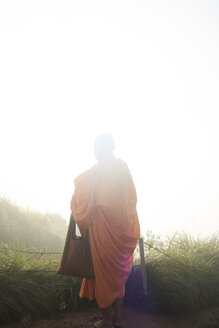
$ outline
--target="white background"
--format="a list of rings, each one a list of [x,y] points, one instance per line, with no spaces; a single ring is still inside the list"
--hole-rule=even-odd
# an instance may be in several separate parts
[[[114,1],[104,0],[53,1],[45,0],[0,0],[0,196],[5,196],[18,204],[27,208],[61,213],[68,221],[70,200],[74,189],[73,180],[80,173],[95,163],[92,146],[94,138],[103,131],[112,132],[116,141],[116,155],[127,162],[134,178],[138,195],[138,209],[143,233],[147,230],[163,234],[184,230],[193,234],[210,234],[219,231],[219,39],[219,2],[214,0],[162,1],[118,0]]]

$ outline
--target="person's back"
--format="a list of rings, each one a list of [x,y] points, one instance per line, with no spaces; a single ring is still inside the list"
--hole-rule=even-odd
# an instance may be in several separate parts
[[[125,290],[125,284],[131,271],[133,260],[133,253],[139,237],[140,231],[136,208],[137,198],[133,181],[127,165],[121,160],[114,157],[112,153],[114,146],[110,135],[102,135],[96,140],[95,147],[95,153],[98,160],[97,164],[85,172],[75,179],[75,192],[72,198],[71,205],[72,213],[83,235],[87,229],[89,229],[91,250],[95,276],[95,280],[84,279],[81,288],[80,296],[92,300],[96,299],[99,306],[103,310],[104,320],[100,322],[96,323],[96,327],[112,327],[112,321],[110,317],[112,313],[112,305],[117,303],[116,300],[120,299],[124,296]],[[117,308],[115,306],[115,321],[119,321]]]

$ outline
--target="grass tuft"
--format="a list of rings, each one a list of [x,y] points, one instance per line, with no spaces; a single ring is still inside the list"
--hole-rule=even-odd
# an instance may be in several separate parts
[[[195,239],[188,235],[184,234],[175,234],[174,238],[168,239],[155,247],[166,253],[168,257],[149,247],[146,243],[145,245],[146,257],[146,268],[150,293],[149,302],[156,304],[158,312],[185,314],[193,313],[201,309],[219,305],[219,237],[215,235],[211,237],[203,239]]]

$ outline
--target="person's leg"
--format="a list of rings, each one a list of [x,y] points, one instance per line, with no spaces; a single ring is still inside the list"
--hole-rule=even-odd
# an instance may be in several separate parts
[[[117,326],[122,326],[123,319],[122,316],[122,312],[123,298],[119,298],[115,300],[112,307],[113,307],[113,324],[115,324]]]
[[[102,309],[100,309],[101,312],[103,316],[103,319],[97,322],[96,322],[92,325],[90,325],[90,327],[103,328],[113,328],[112,317],[112,306],[109,306],[109,307]]]

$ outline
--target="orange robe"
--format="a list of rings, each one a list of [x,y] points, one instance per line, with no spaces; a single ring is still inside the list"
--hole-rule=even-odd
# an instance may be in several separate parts
[[[85,297],[91,300],[96,300],[100,308],[105,308],[111,305],[116,299],[124,296],[125,290],[125,284],[132,268],[133,262],[133,255],[140,233],[140,229],[136,207],[137,199],[135,187],[129,170],[127,166],[123,161],[112,156],[100,161],[94,166],[79,176],[75,180],[75,190],[71,202],[71,208],[72,214],[83,235],[88,227],[89,229],[91,250],[95,276],[95,280],[87,279],[83,280],[80,293],[80,297]]]

